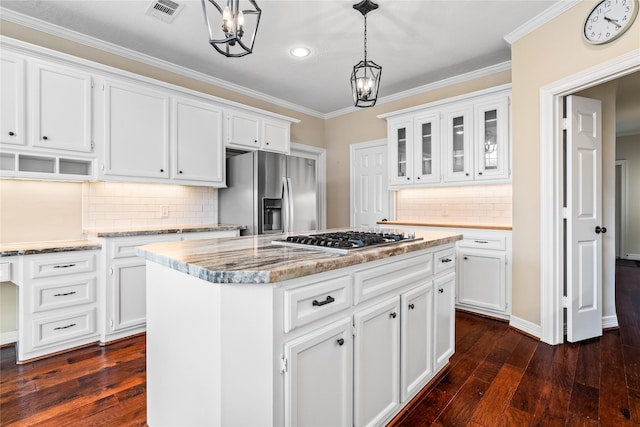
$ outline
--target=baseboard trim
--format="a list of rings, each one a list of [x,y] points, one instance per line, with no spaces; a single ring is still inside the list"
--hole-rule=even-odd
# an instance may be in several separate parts
[[[512,315],[509,322],[510,327],[518,330],[526,334],[535,338],[540,339],[541,335],[541,326],[520,318],[516,316]]]
[[[640,254],[627,254],[623,257],[620,258],[631,260],[635,260],[640,261]]]
[[[18,333],[16,329],[15,331],[11,331],[5,332],[0,333],[0,346],[16,343],[18,338]]]
[[[602,321],[602,326],[603,330],[611,329],[615,329],[619,328],[618,319],[617,320],[617,315],[611,315],[609,316],[603,316]]]

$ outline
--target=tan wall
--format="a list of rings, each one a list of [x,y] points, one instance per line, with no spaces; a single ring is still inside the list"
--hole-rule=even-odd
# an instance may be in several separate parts
[[[466,82],[450,86],[391,102],[381,104],[352,113],[327,120],[325,130],[325,138],[327,153],[327,224],[329,228],[349,226],[349,217],[350,191],[349,148],[350,144],[381,139],[386,139],[386,120],[378,119],[377,115],[444,99],[492,87],[510,83],[512,78],[509,70]]]
[[[616,146],[616,160],[627,160],[627,228],[625,238],[625,248],[621,248],[621,256],[623,257],[630,253],[640,257],[640,134],[637,134],[618,138]]]
[[[627,34],[613,43],[601,46],[591,46],[583,40],[581,32],[583,20],[596,2],[583,1],[553,20],[514,43],[512,47],[512,69],[513,99],[512,103],[513,201],[513,315],[540,326],[540,89],[544,86],[640,48],[640,19],[636,21]]]

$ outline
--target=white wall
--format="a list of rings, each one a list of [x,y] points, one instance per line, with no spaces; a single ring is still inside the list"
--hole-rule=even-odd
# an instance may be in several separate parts
[[[621,248],[621,257],[626,257],[640,259],[640,134],[630,136],[618,137],[616,143],[616,160],[627,160],[627,226],[625,236],[625,248]]]

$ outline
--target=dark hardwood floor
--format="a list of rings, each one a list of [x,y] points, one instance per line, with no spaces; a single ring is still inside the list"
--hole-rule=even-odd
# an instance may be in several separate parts
[[[617,286],[616,302],[620,329],[608,331],[600,338],[577,344],[547,345],[511,329],[505,323],[459,312],[456,317],[456,352],[451,360],[450,369],[429,392],[400,419],[397,426],[622,426],[640,425],[640,267],[632,263],[616,268]],[[0,426],[144,426],[146,417],[145,368],[145,336],[139,336],[104,347],[88,347],[23,365],[15,365],[15,348],[7,347],[0,350]]]

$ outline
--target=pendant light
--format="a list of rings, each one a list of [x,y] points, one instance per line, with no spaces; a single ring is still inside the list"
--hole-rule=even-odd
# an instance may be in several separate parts
[[[209,43],[220,53],[228,57],[242,57],[252,52],[261,14],[261,10],[254,0],[243,1],[247,8],[241,9],[239,0],[226,0],[226,4],[223,8],[220,4],[225,1],[201,0],[205,21],[209,34]]]
[[[371,107],[376,104],[382,68],[374,62],[367,59],[367,13],[378,8],[378,5],[369,0],[364,0],[352,6],[364,16],[364,60],[355,65],[351,77],[351,84],[354,103],[356,107]]]

